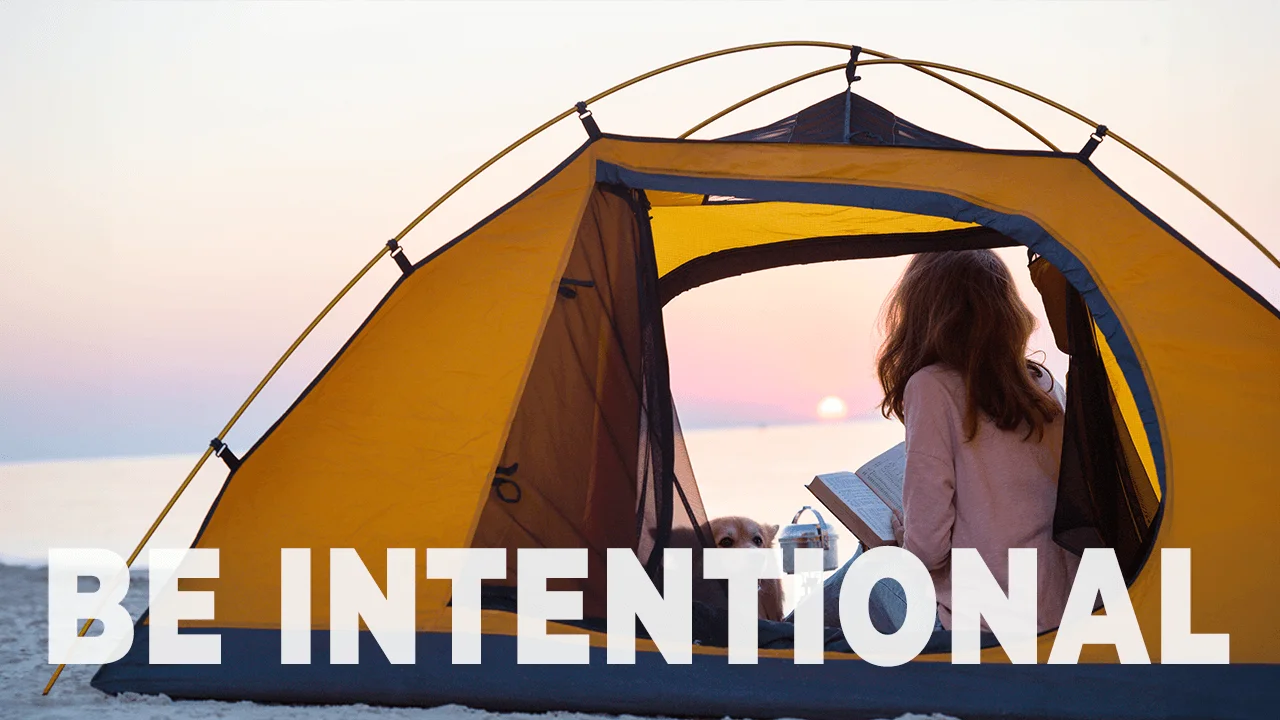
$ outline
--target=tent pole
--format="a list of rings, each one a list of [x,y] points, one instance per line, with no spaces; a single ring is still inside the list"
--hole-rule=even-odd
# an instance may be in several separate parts
[[[679,139],[685,139],[702,128],[748,104],[772,93],[816,76],[835,71],[847,67],[843,64],[824,68],[795,77],[766,89],[732,105],[710,117],[678,136]],[[1060,149],[1029,125],[1002,107],[973,90],[940,74],[924,68],[913,68],[958,89],[995,110],[1025,130],[1055,152],[1060,152]],[[863,49],[863,52],[881,57],[888,57],[877,52]],[[861,65],[862,61],[854,64]]]
[[[201,457],[152,524],[126,561],[126,567],[131,567],[136,559],[168,513],[193,479],[197,473],[213,452],[212,447],[206,449]],[[65,668],[65,663],[58,666],[47,683],[42,694],[47,695]],[[84,637],[95,619],[89,617],[79,630],[78,637]]]
[[[631,78],[587,99],[584,104],[590,105],[635,84],[672,70],[709,59],[737,53],[761,49],[785,47],[817,47],[850,51],[850,45],[820,41],[778,41],[739,46],[702,54],[681,60]],[[561,120],[577,112],[576,107],[572,107],[555,116],[509,145],[471,172],[436,200],[402,230],[395,238],[398,242],[432,212],[450,197],[486,169],[526,142]]]
[[[806,73],[770,87],[738,102],[709,117],[678,136],[677,139],[686,139],[694,133],[721,118],[754,101],[780,90],[808,79],[845,68],[847,64],[837,64]]]
[[[236,411],[217,436],[218,441],[222,440],[284,363],[319,323],[351,289],[391,248],[385,244],[375,255],[339,292],[311,322],[285,351]],[[716,57],[752,50],[779,47],[821,47],[848,50],[850,46],[820,41],[780,41],[740,46],[703,54],[667,65],[619,84],[589,99],[589,104],[644,80],[673,69]],[[434,210],[483,171],[524,143],[574,112],[577,108],[570,108],[549,120],[505,148],[466,176],[429,206],[394,237],[395,242],[400,241]],[[196,464],[173,494],[126,562],[127,567],[131,567],[137,557],[212,453],[212,448],[207,448]],[[42,693],[47,696],[65,668],[65,663],[59,665],[52,674]],[[83,638],[94,621],[91,617],[80,629],[78,636]]]
[[[1109,130],[1107,135],[1154,166],[1187,190],[1204,203],[1245,237],[1278,268],[1280,268],[1280,260],[1266,247],[1239,223],[1206,196],[1170,169],[1122,137]]]
[[[385,244],[374,257],[358,272],[309,324],[287,349],[257,385],[218,434],[217,439],[221,441],[284,363],[318,324],[372,267],[391,249]],[[141,552],[213,452],[210,446],[204,452],[153,522],[125,562],[130,569]],[[47,696],[65,668],[65,663],[59,665],[53,672],[42,693]],[[78,637],[85,637],[94,619],[90,617],[79,630]]]
[[[963,91],[1001,113],[1050,147],[1056,149],[1048,140],[999,106],[965,87],[927,69],[932,68],[953,72],[996,84],[1037,100],[1094,127],[1097,123],[1061,104],[1021,87],[993,77],[954,66],[926,61],[901,59],[863,48],[863,52],[877,56],[877,59],[857,61],[854,65],[899,64],[916,69]],[[614,86],[588,99],[588,105],[633,85],[668,71],[709,59],[752,50],[785,47],[811,47],[850,50],[851,45],[821,41],[778,41],[738,46],[695,56],[660,67]],[[347,293],[391,248],[385,244],[378,252],[326,306],[295,340],[257,385],[216,437],[221,441],[283,364],[318,324]],[[518,147],[574,112],[576,107],[562,112],[508,146],[474,170],[437,199],[395,236],[394,240],[399,242],[434,210],[479,174]],[[1114,132],[1108,132],[1109,136],[1163,172],[1197,197],[1248,239],[1276,266],[1280,268],[1280,261],[1250,233],[1218,206],[1174,172]],[[212,448],[208,448],[173,495],[131,554],[126,564],[130,567],[174,505],[212,453]],[[803,75],[769,89],[729,108],[679,137],[683,138],[713,121],[758,98],[795,83],[846,66],[840,65]],[[65,664],[59,664],[41,694],[47,695],[65,668]],[[79,637],[86,634],[93,620],[89,619],[81,628]]]
[[[1098,127],[1097,123],[1086,116],[1044,96],[1012,83],[984,74],[947,64],[918,60],[903,59],[862,47],[862,52],[877,57],[870,60],[859,60],[854,65],[897,64],[907,66],[956,88],[994,109],[1027,131],[1055,152],[1061,152],[1053,143],[1017,117],[975,91],[936,72],[932,68],[956,73],[995,84],[1036,100],[1076,119],[1091,127]],[[1253,244],[1275,267],[1280,268],[1280,259],[1224,210],[1182,177],[1123,137],[1109,129],[1107,134],[1191,193]],[[774,86],[729,107],[683,133],[679,138],[683,139],[718,119],[751,102],[788,86],[845,66],[834,66],[802,75]],[[822,44],[828,47],[839,47],[835,44]]]
[[[858,61],[856,65],[895,64],[904,65],[918,69],[931,68],[953,72],[989,82],[1014,91],[1050,106],[1096,129],[1098,124],[1082,114],[1037,93],[991,76],[950,65],[921,60],[881,57],[873,60]],[[1138,147],[1109,129],[1107,135],[1149,163],[1190,192],[1250,241],[1275,267],[1280,268],[1280,260],[1255,237],[1226,212],[1188,182]]]
[[[941,74],[924,67],[913,64],[912,69],[945,83],[965,93],[996,111],[1032,135],[1054,152],[1060,152],[1059,148],[1029,125],[994,102],[966,86],[955,81]],[[884,59],[893,59],[894,56],[876,51],[863,48],[861,52]],[[860,65],[860,61],[854,65]]]
[[[285,362],[323,319],[352,288],[370,271],[381,258],[390,252],[390,245],[383,245],[378,251],[366,264],[329,302],[298,336],[261,380],[217,435],[217,439],[221,442],[245,411]],[[185,484],[179,488],[179,493],[185,488]]]

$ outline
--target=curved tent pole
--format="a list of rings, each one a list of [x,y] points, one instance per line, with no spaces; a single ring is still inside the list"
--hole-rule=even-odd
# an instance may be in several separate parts
[[[1092,127],[1100,127],[1097,123],[1082,114],[1037,93],[988,75],[946,64],[919,60],[886,57],[869,60],[856,61],[855,65],[899,64],[919,69],[932,68],[952,72],[992,83],[1042,102]],[[1280,260],[1265,246],[1232,217],[1193,186],[1170,169],[1142,150],[1108,128],[1107,135],[1155,167],[1194,195],[1247,239],[1279,269]]]
[[[780,90],[808,79],[839,70],[844,69],[848,63],[844,63],[826,67],[797,76],[752,95],[726,108],[704,120],[678,136],[677,139],[686,139],[691,135],[719,119],[752,102]]]
[[[392,249],[389,242],[350,280],[300,334],[258,384],[215,438],[220,442],[279,369],[318,324],[372,267]],[[784,47],[810,47],[851,50],[851,45],[822,41],[779,41],[738,46],[690,57],[642,74],[589,98],[588,105],[633,85],[668,71],[709,59],[753,50]],[[1045,103],[1089,125],[1098,126],[1086,117],[1043,96],[997,78],[945,64],[916,60],[903,60],[863,48],[862,52],[879,57],[871,60],[857,61],[854,65],[899,64],[924,72],[926,68],[936,68],[988,81]],[[562,112],[512,143],[466,176],[430,205],[393,238],[395,242],[400,241],[434,210],[483,171],[529,140],[574,112],[576,107]],[[1166,174],[1192,193],[1246,237],[1279,268],[1280,261],[1253,236],[1218,206],[1175,173],[1132,144],[1113,132],[1108,132],[1110,136]],[[162,510],[126,562],[129,568],[213,452],[212,446],[206,450]],[[1044,138],[1013,116],[960,85],[949,81],[936,73],[926,73],[964,91],[999,111],[1052,147]],[[65,668],[65,664],[59,664],[41,694],[47,695]],[[753,97],[748,102],[776,90],[820,73],[806,75]],[[93,620],[89,618],[78,633],[81,638],[86,634]],[[735,107],[725,111],[719,117],[732,111]]]
[[[214,453],[213,445],[222,442],[226,435],[285,362],[319,323],[332,309],[368,272],[391,249],[389,244],[383,246],[379,251],[337,294],[309,324],[287,349],[257,385],[218,434],[215,441],[207,448],[162,509],[126,561],[126,567],[131,567],[163,521],[203,466]],[[65,668],[65,662],[54,670],[42,693],[47,696]],[[89,617],[80,629],[77,637],[85,637],[94,619]]]
[[[215,439],[221,443],[225,436],[296,349],[332,309],[368,272],[382,257],[391,251],[392,243],[386,243],[337,294],[300,334],[275,363],[233,415]],[[590,104],[642,81],[674,69],[716,57],[760,49],[784,47],[814,47],[850,50],[850,45],[821,41],[779,41],[738,46],[703,54],[672,63],[633,78],[610,88],[585,101]],[[402,229],[392,240],[397,243],[446,200],[486,169],[535,136],[576,111],[575,107],[560,113],[509,145],[466,176],[447,191]],[[211,446],[202,455],[153,522],[126,562],[126,567],[131,567],[145,546],[199,471],[214,452]],[[54,670],[42,693],[47,696],[65,668],[65,662]],[[78,636],[85,637],[93,621],[90,617],[81,627]]]
[[[1044,96],[1017,85],[985,74],[946,64],[927,61],[898,58],[862,47],[862,53],[874,55],[875,59],[855,61],[854,66],[865,66],[881,64],[895,64],[907,66],[954,87],[989,106],[1020,126],[1054,151],[1060,151],[1054,144],[1027,124],[995,103],[967,87],[931,70],[931,68],[952,72],[995,84],[1036,100],[1095,128],[1100,126],[1088,117]],[[1252,243],[1274,265],[1280,269],[1280,259],[1223,209],[1176,173],[1147,153],[1109,128],[1106,134],[1165,174],[1201,201]],[[829,67],[793,78],[749,97],[710,117],[679,136],[683,139],[720,118],[768,94],[817,75],[835,71],[844,65]]]
[[[584,102],[588,106],[619,91],[660,74],[705,60],[737,53],[761,49],[785,47],[814,47],[836,49],[847,51],[851,49],[850,45],[820,41],[778,41],[739,46],[702,54],[681,60],[631,78],[589,98]],[[576,112],[576,107],[571,107],[550,119],[502,150],[465,177],[429,206],[394,238],[398,241],[401,239],[446,200],[486,169],[524,143],[561,120]]]
[[[1211,209],[1245,237],[1278,268],[1280,268],[1280,260],[1266,247],[1240,224],[1206,196],[1170,169],[1122,137],[1108,130],[1107,135],[1161,171],[1191,193]]]
[[[965,93],[996,111],[1029,133],[1054,152],[1060,152],[1059,148],[1029,125],[999,105],[966,86],[930,69],[917,65],[911,65],[910,68],[951,86]],[[863,48],[861,52],[883,59],[895,59],[894,56]],[[862,64],[858,62],[854,66]]]
[[[847,63],[828,67],[798,76],[768,88],[726,108],[679,135],[678,139],[684,139],[715,121],[754,101],[784,88],[811,78],[847,67]],[[926,68],[912,66],[912,68],[949,85],[963,92],[986,105],[1021,127],[1054,152],[1061,152],[1059,148],[1029,125],[999,105],[964,85]],[[862,52],[885,58],[893,57],[863,48]],[[860,60],[855,66],[865,64]]]

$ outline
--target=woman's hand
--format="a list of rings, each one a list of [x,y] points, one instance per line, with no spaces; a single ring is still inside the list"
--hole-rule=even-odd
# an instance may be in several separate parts
[[[904,527],[901,519],[898,513],[891,513],[891,526],[895,544],[901,547],[904,539]]]

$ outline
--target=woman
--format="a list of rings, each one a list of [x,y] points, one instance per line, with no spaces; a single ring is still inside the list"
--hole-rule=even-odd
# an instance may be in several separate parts
[[[1061,388],[1042,365],[1027,360],[1027,344],[1036,322],[1020,298],[1008,268],[991,250],[964,250],[914,256],[886,305],[884,316],[886,339],[877,356],[878,375],[884,394],[881,411],[903,422],[907,433],[903,518],[894,522],[899,544],[920,559],[932,575],[938,600],[936,629],[950,629],[951,609],[950,549],[976,548],[999,583],[1007,592],[1009,548],[1036,548],[1038,564],[1038,623],[1040,632],[1057,627],[1074,575],[1077,559],[1054,543],[1052,531],[1063,430]],[[899,584],[882,580],[873,590],[869,615],[881,633],[900,628],[906,609]],[[838,589],[848,564],[828,580],[823,596],[828,621],[838,616]]]

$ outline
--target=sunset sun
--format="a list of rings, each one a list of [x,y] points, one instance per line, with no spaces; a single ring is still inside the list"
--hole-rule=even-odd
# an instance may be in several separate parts
[[[846,402],[838,396],[826,396],[817,404],[817,411],[818,417],[824,420],[842,420],[848,417],[848,407]]]

